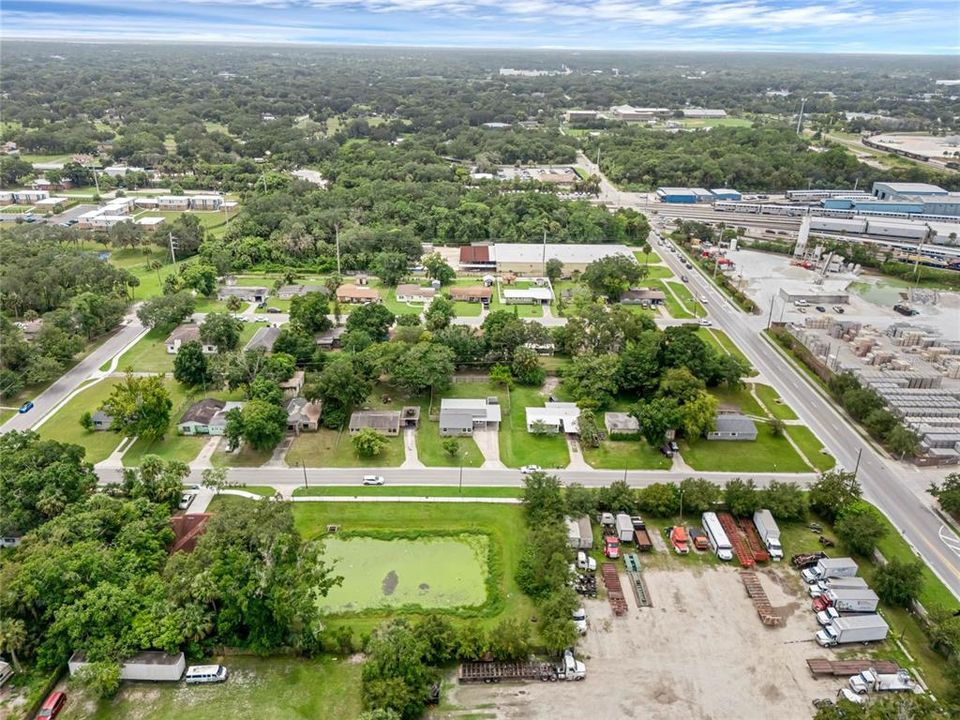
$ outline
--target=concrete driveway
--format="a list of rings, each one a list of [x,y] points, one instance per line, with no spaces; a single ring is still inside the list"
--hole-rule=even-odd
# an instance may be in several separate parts
[[[500,459],[499,448],[499,439],[498,430],[491,428],[478,428],[474,429],[473,437],[480,451],[484,458],[483,468],[506,468]]]

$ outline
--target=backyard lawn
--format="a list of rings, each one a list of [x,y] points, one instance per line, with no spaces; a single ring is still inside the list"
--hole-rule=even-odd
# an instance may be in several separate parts
[[[510,391],[508,404],[502,409],[503,415],[499,436],[501,461],[509,467],[518,467],[530,464],[539,465],[545,469],[565,468],[569,463],[569,455],[565,438],[562,434],[546,435],[538,436],[527,432],[525,407],[544,407],[546,398],[537,388],[517,387]]]
[[[316,432],[304,432],[294,440],[286,456],[286,463],[292,467],[302,463],[307,467],[359,468],[366,467],[399,467],[404,459],[403,435],[387,439],[387,444],[380,456],[372,458],[364,458],[357,455],[354,451],[349,432],[322,428]]]
[[[656,264],[662,262],[660,257],[656,251],[652,250],[647,255],[640,251],[634,251],[635,258],[639,264]]]
[[[812,472],[808,466],[793,448],[785,437],[775,437],[768,426],[762,422],[757,424],[758,435],[755,441],[731,441],[698,439],[693,442],[681,441],[681,455],[685,462],[695,470],[702,471],[731,472]]]
[[[180,683],[124,683],[115,698],[98,702],[73,691],[59,720],[120,720],[131,718],[142,720],[221,720],[225,718],[283,718],[287,720],[312,720],[316,718],[355,718],[361,711],[360,684],[361,664],[325,656],[310,659],[283,657],[268,658],[232,655],[227,658],[211,658],[209,662],[223,662],[230,670],[230,681],[219,685],[185,687]]]
[[[664,456],[658,449],[652,447],[643,439],[636,440],[604,440],[599,448],[588,448],[581,445],[581,449],[586,462],[596,469],[635,469],[642,470],[669,469],[673,462]]]

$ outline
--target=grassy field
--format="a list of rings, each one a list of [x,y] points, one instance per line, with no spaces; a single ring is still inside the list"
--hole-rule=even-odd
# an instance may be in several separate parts
[[[729,441],[698,439],[692,442],[681,441],[681,451],[683,459],[694,469],[700,471],[735,472],[807,472],[811,470],[789,443],[785,437],[774,437],[770,429],[766,424],[758,423],[758,435],[756,441]]]
[[[763,418],[767,415],[761,406],[750,392],[750,388],[748,384],[747,386],[733,390],[723,387],[714,388],[710,389],[710,393],[717,397],[721,405],[736,406],[743,413],[749,415]]]
[[[374,458],[362,458],[354,452],[349,432],[322,428],[316,432],[305,432],[294,440],[286,457],[287,464],[293,466],[303,464],[308,467],[358,468],[363,467],[399,467],[404,459],[403,436],[388,438],[386,446],[380,455]]]
[[[634,254],[637,261],[641,264],[655,264],[661,262],[661,258],[656,251],[651,250],[647,255],[640,251],[635,251]]]
[[[690,312],[697,317],[703,317],[706,313],[705,309],[694,297],[686,285],[681,282],[669,281],[667,283],[671,289]]]
[[[188,717],[192,720],[221,720],[225,718],[283,718],[287,720],[312,720],[316,718],[355,718],[361,711],[360,686],[361,664],[325,656],[317,658],[262,658],[250,656],[232,656],[228,658],[212,658],[210,662],[223,662],[230,670],[230,680],[220,685],[186,687],[179,683],[124,683],[119,694],[113,700],[97,701],[72,693],[59,720],[179,720]]]
[[[515,487],[491,486],[480,487],[467,485],[462,488],[454,486],[418,486],[404,485],[366,486],[359,485],[355,486],[312,486],[294,490],[293,496],[346,496],[350,497],[371,496],[418,497],[456,497],[499,498],[519,498],[522,493],[521,488]]]
[[[170,333],[169,329],[155,329],[151,330],[131,348],[121,356],[116,369],[121,372],[130,369],[137,372],[172,373],[175,355],[167,353],[165,341]],[[241,330],[239,348],[244,346],[261,326],[259,323],[245,323]]]
[[[773,387],[764,384],[756,383],[754,388],[762,403],[771,414],[775,417],[784,420],[796,420],[797,416],[790,406],[784,403],[777,392]]]
[[[337,573],[345,577],[341,586],[333,588],[323,601],[325,612],[340,614],[372,609],[393,612],[402,607],[441,608],[478,607],[486,603],[486,590],[488,539],[483,535],[464,534],[430,538],[385,540],[366,537],[330,538],[325,541],[326,558],[336,563]]]
[[[784,428],[786,433],[818,471],[826,471],[832,469],[836,464],[836,460],[825,449],[823,445],[811,430],[805,426],[795,425],[788,425]]]
[[[588,448],[580,445],[585,461],[594,468],[603,469],[670,469],[672,462],[656,449],[652,447],[643,439],[637,440],[604,440],[599,448]]]
[[[439,431],[439,423],[426,419],[422,413],[420,427],[416,434],[417,451],[419,460],[428,466],[459,466],[461,455],[463,459],[462,466],[469,468],[478,468],[483,464],[484,458],[476,443],[472,437],[458,437],[459,451],[456,456],[451,456],[442,448],[442,443],[446,438],[441,437]]]
[[[77,444],[86,449],[85,461],[96,463],[106,459],[122,440],[122,435],[109,431],[88,431],[82,428],[79,421],[82,414],[86,411],[95,412],[108,397],[119,380],[108,379],[91,386],[77,394],[62,407],[39,430],[41,437],[61,442]]]
[[[647,275],[645,279],[665,279],[674,277],[673,272],[666,265],[649,265],[647,268]],[[644,280],[639,283],[642,284]]]
[[[563,435],[547,435],[539,436],[529,433],[526,428],[525,407],[543,407],[547,398],[536,388],[517,387],[510,391],[508,404],[504,404],[503,393],[501,397],[503,417],[499,434],[501,460],[509,467],[518,467],[529,464],[536,464],[546,469],[564,468],[569,462],[569,452]]]
[[[498,613],[485,618],[484,623],[493,626],[503,615],[524,619],[531,615],[533,605],[516,584],[514,576],[525,542],[526,531],[522,508],[514,505],[484,504],[387,503],[296,503],[293,508],[297,530],[307,539],[325,537],[328,524],[340,525],[342,531],[362,533],[371,532],[425,531],[429,533],[487,533],[494,546],[498,566],[491,568],[502,603]],[[345,624],[360,632],[368,632],[385,617],[374,612],[359,615],[331,618],[331,624]]]
[[[243,444],[238,451],[231,453],[227,453],[222,451],[214,452],[210,459],[212,465],[216,467],[259,467],[269,460],[272,454],[271,450],[258,451],[247,445]],[[275,490],[268,488],[270,495],[274,494]]]

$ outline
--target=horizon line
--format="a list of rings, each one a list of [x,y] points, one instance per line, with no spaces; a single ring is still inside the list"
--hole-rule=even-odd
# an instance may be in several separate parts
[[[823,56],[836,55],[869,57],[873,56],[888,57],[892,56],[926,58],[960,57],[960,47],[953,50],[946,49],[942,52],[922,53],[899,51],[846,51],[840,50],[817,51],[738,49],[691,49],[680,47],[672,48],[636,49],[619,48],[615,49],[586,46],[544,46],[540,47],[449,45],[440,44],[422,45],[401,43],[331,42],[321,40],[271,41],[240,40],[232,39],[177,40],[130,36],[123,38],[99,37],[95,36],[84,39],[63,35],[27,36],[9,35],[0,31],[0,42],[57,42],[75,45],[140,45],[144,44],[177,46],[182,45],[219,45],[277,47],[318,46],[327,47],[413,49],[426,50],[502,51],[527,52],[592,52],[609,54],[673,53],[708,54],[804,55]]]

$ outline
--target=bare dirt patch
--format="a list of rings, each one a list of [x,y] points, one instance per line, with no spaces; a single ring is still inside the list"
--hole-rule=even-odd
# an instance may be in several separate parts
[[[630,595],[628,615],[615,619],[605,601],[585,601],[591,628],[577,651],[588,667],[588,678],[578,683],[464,686],[455,689],[451,700],[466,708],[491,708],[501,720],[570,717],[570,708],[588,708],[591,717],[675,720],[680,717],[714,720],[733,718],[807,718],[813,714],[812,699],[834,696],[842,684],[842,678],[814,679],[804,660],[825,654],[812,640],[818,625],[799,592],[778,568],[766,570],[758,574],[774,609],[786,620],[782,628],[763,627],[735,569],[724,567],[699,571],[647,570],[644,575],[657,607],[639,610]]]

